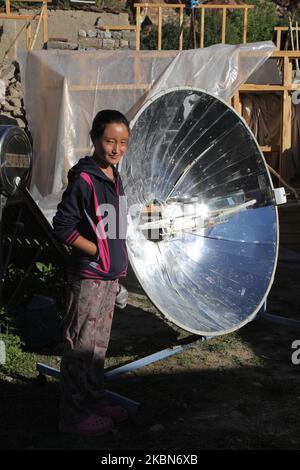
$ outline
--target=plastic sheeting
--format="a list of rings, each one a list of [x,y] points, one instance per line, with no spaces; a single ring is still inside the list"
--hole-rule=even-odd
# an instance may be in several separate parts
[[[66,184],[68,171],[82,156],[89,154],[92,150],[89,134],[93,118],[98,111],[108,108],[118,109],[131,119],[147,98],[174,86],[188,86],[200,88],[228,101],[235,93],[240,85],[265,62],[275,49],[274,43],[270,41],[236,46],[230,45],[216,45],[208,48],[183,51],[42,51],[22,52],[19,57],[27,118],[33,139],[33,168],[30,189],[32,195],[50,222]]]
[[[282,106],[280,94],[272,93],[265,93],[263,94],[246,94],[242,96],[243,106],[243,116],[261,146],[265,146],[278,147],[278,151],[268,152],[266,156],[267,163],[279,172],[279,155],[281,124],[281,110]],[[300,169],[300,105],[292,105],[292,145],[290,151],[284,155],[284,163],[283,170],[281,174],[288,182],[292,179],[299,173]]]

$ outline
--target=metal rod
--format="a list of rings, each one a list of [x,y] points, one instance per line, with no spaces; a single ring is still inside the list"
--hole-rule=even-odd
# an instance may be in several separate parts
[[[106,380],[112,380],[117,377],[123,374],[128,373],[168,357],[176,354],[190,348],[194,346],[200,342],[202,342],[207,338],[200,337],[202,338],[187,344],[165,349],[158,352],[137,360],[119,367],[110,371],[104,373],[104,375]]]
[[[108,390],[105,390],[106,394],[112,404],[119,404],[124,406],[133,414],[135,414],[139,411],[140,403],[124,396]],[[59,370],[41,363],[36,363],[36,369],[41,375],[45,375],[50,376],[57,379],[60,379],[60,374],[61,374]]]
[[[271,314],[266,312],[262,312],[264,313],[258,315],[257,319],[260,320],[264,320],[269,321],[273,323],[279,324],[295,329],[300,330],[300,321],[280,316],[280,315]]]

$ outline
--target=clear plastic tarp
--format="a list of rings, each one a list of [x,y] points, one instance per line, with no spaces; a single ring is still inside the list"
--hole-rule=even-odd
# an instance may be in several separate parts
[[[108,108],[117,109],[126,114],[129,119],[133,117],[147,99],[164,90],[177,86],[187,86],[201,88],[228,102],[242,84],[265,62],[275,49],[274,43],[267,42],[239,45],[217,45],[202,49],[183,51],[53,51],[33,51],[20,53],[19,58],[26,111],[29,126],[33,139],[33,167],[30,190],[33,197],[50,222],[67,182],[67,172],[79,159],[92,151],[89,133],[93,118],[98,111]]]

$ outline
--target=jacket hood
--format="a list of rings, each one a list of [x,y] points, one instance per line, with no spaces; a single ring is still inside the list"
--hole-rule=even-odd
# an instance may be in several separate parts
[[[80,174],[82,172],[84,172],[99,178],[109,181],[111,181],[101,170],[98,165],[95,161],[91,156],[85,156],[78,161],[78,163],[71,168],[68,174],[69,181]],[[118,177],[118,172],[116,168],[112,167],[116,177],[117,175]]]

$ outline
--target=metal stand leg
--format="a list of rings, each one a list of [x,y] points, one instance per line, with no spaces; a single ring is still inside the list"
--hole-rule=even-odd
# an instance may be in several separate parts
[[[263,309],[259,313],[257,317],[255,318],[258,320],[264,320],[269,321],[276,324],[280,324],[294,329],[300,330],[300,321],[280,316],[280,315],[271,314],[267,312],[267,298],[264,303]]]
[[[181,345],[179,345],[169,348],[163,350],[127,364],[111,370],[105,371],[104,375],[105,381],[110,381],[126,373],[136,370],[145,366],[181,352],[194,346],[210,338],[207,337],[200,337],[194,336],[190,338],[199,338],[191,342]],[[123,396],[110,391],[106,391],[111,401],[116,404],[120,404],[126,407],[131,414],[137,414],[140,404],[140,403]],[[59,379],[60,375],[60,370],[53,368],[41,363],[37,363],[36,369],[40,374],[54,377]]]

